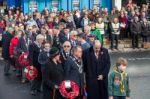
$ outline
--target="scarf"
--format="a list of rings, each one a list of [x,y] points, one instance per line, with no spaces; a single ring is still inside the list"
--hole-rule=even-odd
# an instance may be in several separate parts
[[[123,82],[125,79],[127,75],[127,73],[126,72],[122,72],[117,69],[114,69],[115,73],[122,75],[121,76],[120,91],[122,93],[126,92],[125,91],[125,87],[123,83]]]

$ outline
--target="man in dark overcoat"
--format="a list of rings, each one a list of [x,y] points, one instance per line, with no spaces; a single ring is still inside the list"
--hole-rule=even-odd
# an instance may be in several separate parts
[[[45,39],[43,35],[39,34],[38,36],[37,34],[36,40],[37,41],[35,41],[29,45],[29,56],[28,54],[29,62],[30,66],[32,66],[36,68],[38,72],[38,76],[31,82],[31,94],[33,95],[37,95],[37,92],[41,92],[41,86],[42,80],[41,65],[38,61],[38,57],[40,52],[41,52],[42,44],[44,40]]]
[[[65,78],[66,80],[70,80],[76,83],[79,87],[80,91],[79,93],[80,93],[78,97],[74,99],[83,99],[83,93],[84,79],[83,69],[82,54],[82,48],[80,46],[76,46],[75,48],[74,46],[72,53],[73,51],[73,55],[66,60],[64,67],[65,74]]]
[[[6,33],[7,34],[3,34],[2,37],[2,57],[4,58],[5,64],[4,69],[4,73],[6,76],[9,75],[9,71],[11,63],[11,60],[9,54],[9,50],[10,42],[13,37],[14,29],[10,27]]]
[[[108,50],[104,48],[102,48],[100,43],[97,39],[94,43],[93,47],[92,47],[88,49],[84,52],[83,57],[84,69],[86,74],[86,78],[87,94],[87,99],[108,99],[108,93],[107,89],[108,83],[108,75],[110,67],[110,56],[109,58]]]

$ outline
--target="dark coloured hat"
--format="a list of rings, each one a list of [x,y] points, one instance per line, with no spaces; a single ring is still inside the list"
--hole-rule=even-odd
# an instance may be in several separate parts
[[[59,49],[55,47],[52,47],[49,53],[50,55],[50,57],[54,57],[58,55],[59,53]]]
[[[87,36],[83,33],[79,33],[77,36],[81,38],[85,38]]]
[[[89,34],[88,37],[95,37],[93,38],[97,37],[93,34]]]

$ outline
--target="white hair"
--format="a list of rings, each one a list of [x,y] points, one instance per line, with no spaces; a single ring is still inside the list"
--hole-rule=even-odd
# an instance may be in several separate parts
[[[70,35],[78,34],[78,32],[74,30],[70,32]]]
[[[36,40],[42,39],[43,40],[46,38],[41,34],[39,34],[36,36]]]

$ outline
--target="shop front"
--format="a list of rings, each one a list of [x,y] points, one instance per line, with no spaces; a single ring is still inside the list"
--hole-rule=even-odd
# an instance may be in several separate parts
[[[85,8],[90,9],[91,9],[95,6],[99,9],[103,8],[101,7],[106,8],[108,8],[109,11],[112,7],[111,1],[113,0],[7,0],[7,6],[9,7],[16,6],[21,7],[23,12],[25,13],[29,13],[34,11],[37,10],[41,12],[45,7],[49,8],[47,9],[51,11],[56,10],[60,10],[62,9],[70,11],[77,9],[81,10]]]

